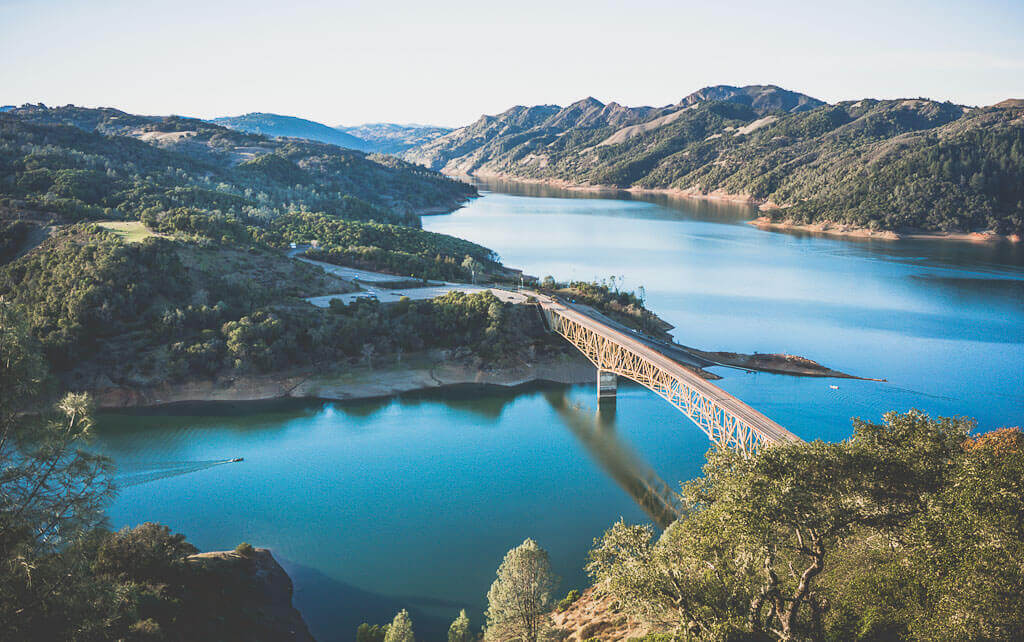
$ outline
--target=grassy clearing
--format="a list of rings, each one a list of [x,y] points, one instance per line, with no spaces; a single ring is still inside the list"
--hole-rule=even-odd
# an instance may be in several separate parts
[[[139,221],[115,221],[111,222],[103,222],[96,224],[100,227],[116,234],[126,243],[137,243],[142,241],[147,238],[155,235],[145,224]]]

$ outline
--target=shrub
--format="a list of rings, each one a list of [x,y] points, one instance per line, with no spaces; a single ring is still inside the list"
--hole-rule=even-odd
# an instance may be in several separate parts
[[[569,593],[556,604],[556,612],[565,612],[573,603],[579,599],[580,593],[578,590],[574,589],[567,592]]]
[[[253,546],[246,542],[242,542],[236,547],[235,552],[245,557],[250,557],[255,554],[255,550]]]

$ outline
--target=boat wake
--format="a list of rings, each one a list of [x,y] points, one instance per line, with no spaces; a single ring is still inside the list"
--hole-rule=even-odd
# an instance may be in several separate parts
[[[229,459],[177,462],[142,462],[127,464],[119,466],[119,474],[115,476],[114,481],[118,487],[124,488],[202,471],[221,465],[243,461],[242,457]]]

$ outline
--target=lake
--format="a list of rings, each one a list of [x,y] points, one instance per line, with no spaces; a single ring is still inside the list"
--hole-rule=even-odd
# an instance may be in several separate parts
[[[469,608],[477,629],[488,586],[505,551],[530,536],[549,551],[563,592],[586,585],[582,567],[593,538],[621,517],[634,523],[648,519],[630,494],[633,481],[654,473],[672,485],[699,474],[707,439],[674,408],[639,386],[621,385],[615,412],[597,411],[592,386],[536,386],[516,390],[465,388],[346,403],[303,402],[197,405],[98,416],[98,447],[116,460],[123,489],[108,511],[114,528],[150,520],[166,523],[203,550],[232,548],[242,541],[270,548],[296,581],[295,601],[319,640],[351,640],[360,621],[386,623],[399,608],[410,608],[417,632],[438,640],[461,607]],[[653,196],[604,195],[492,182],[481,186],[485,195],[454,214],[424,217],[424,227],[484,244],[530,275],[586,280],[614,278],[628,290],[643,285],[649,307],[672,325],[678,342],[706,350],[792,353],[855,375],[888,379],[887,383],[790,377],[717,368],[721,386],[804,438],[843,439],[851,433],[850,417],[878,420],[883,412],[917,407],[933,414],[975,416],[983,429],[1024,423],[1024,249],[1020,245],[917,241],[853,241],[762,231],[745,224],[757,214],[749,206]]]

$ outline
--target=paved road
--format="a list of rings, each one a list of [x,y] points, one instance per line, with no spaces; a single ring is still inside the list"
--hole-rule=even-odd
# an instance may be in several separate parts
[[[612,328],[641,342],[660,353],[680,363],[697,368],[703,368],[720,364],[692,353],[680,346],[651,337],[626,326],[608,317],[590,306],[570,303],[559,299],[557,302],[580,313],[588,316],[596,321]]]
[[[591,331],[643,357],[664,371],[675,377],[717,404],[722,409],[745,422],[772,442],[781,443],[792,441],[801,441],[798,437],[739,399],[705,380],[665,355],[659,350],[648,345],[634,336],[632,332],[622,332],[570,306],[543,295],[535,294],[542,306],[579,324]]]
[[[320,267],[326,272],[348,281],[362,283],[393,283],[405,280],[414,280],[410,277],[404,277],[336,265],[295,255],[301,250],[293,250],[288,254],[297,260]]]
[[[502,289],[461,283],[438,281],[430,281],[423,287],[404,287],[392,288],[385,285],[413,279],[394,275],[341,266],[300,256],[309,246],[303,246],[289,251],[287,255],[300,261],[319,267],[326,272],[361,286],[363,291],[310,297],[304,299],[317,307],[327,308],[332,300],[340,300],[346,305],[359,298],[375,298],[382,303],[398,302],[404,297],[414,300],[432,299],[454,291],[470,293],[488,290],[503,302],[518,303],[525,303],[527,295]]]

